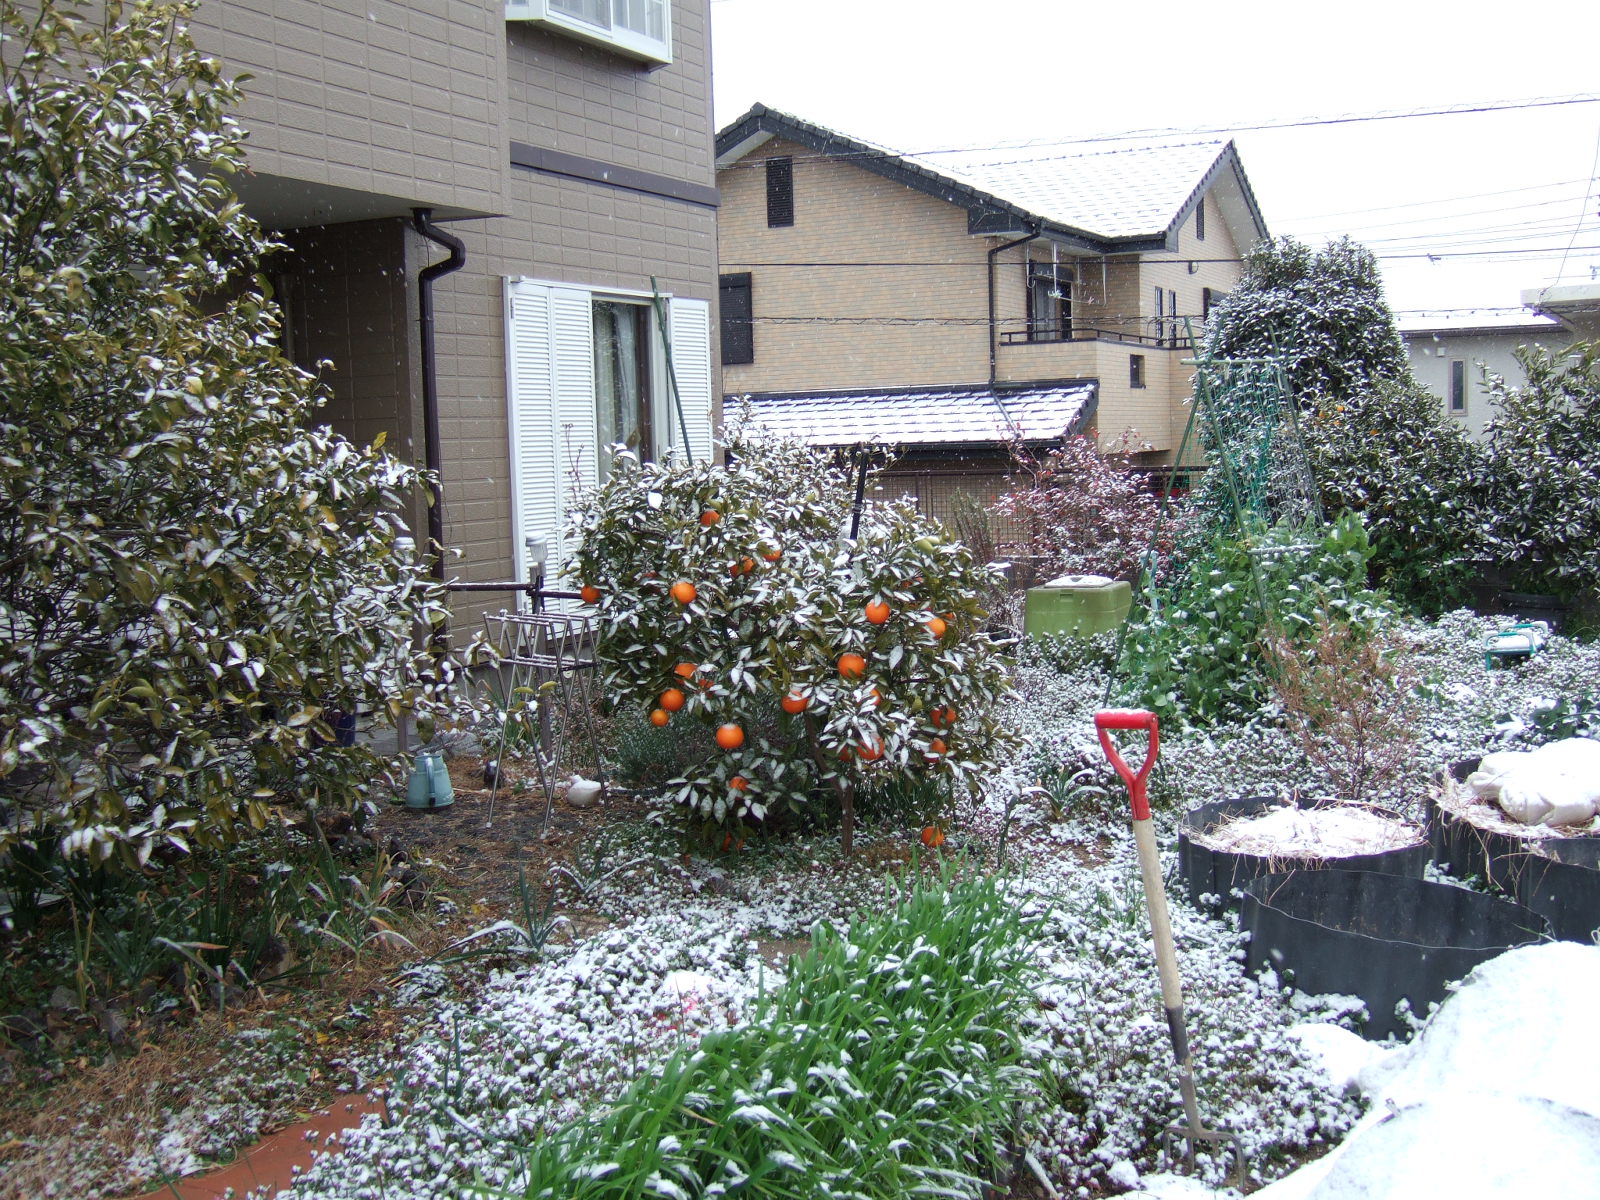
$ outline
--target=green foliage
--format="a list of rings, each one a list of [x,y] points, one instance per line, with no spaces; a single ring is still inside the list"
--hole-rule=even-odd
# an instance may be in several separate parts
[[[739,726],[744,745],[710,754],[675,779],[678,800],[711,821],[758,821],[775,812],[808,810],[819,784],[835,791],[845,812],[843,838],[849,849],[855,789],[886,775],[974,779],[1004,757],[1017,740],[999,725],[993,706],[1009,686],[1000,644],[987,634],[980,598],[994,578],[961,544],[947,541],[905,504],[872,504],[863,511],[857,537],[850,540],[848,483],[826,458],[802,447],[734,436],[729,467],[703,462],[643,463],[619,453],[610,477],[574,519],[581,546],[573,569],[578,581],[597,588],[601,667],[608,697],[617,709],[651,713],[670,689],[684,694],[681,710],[661,709],[670,729]],[[848,653],[866,661],[860,677],[845,677],[839,662]],[[780,712],[775,705],[789,695],[806,699],[803,713]],[[672,588],[686,582],[696,589],[693,600],[674,599]],[[868,604],[888,605],[881,624],[866,619]]]
[[[1600,591],[1600,342],[1580,342],[1559,353],[1540,347],[1524,347],[1517,354],[1529,380],[1519,389],[1492,375],[1488,382],[1489,399],[1498,411],[1485,430],[1493,467],[1488,531],[1492,554],[1531,590],[1547,590],[1566,596]]]
[[[157,845],[219,844],[243,820],[260,827],[274,798],[334,808],[358,805],[376,766],[366,751],[334,746],[329,712],[431,710],[451,670],[413,660],[417,625],[442,619],[442,597],[402,541],[401,513],[424,476],[374,448],[361,449],[310,422],[323,397],[318,385],[278,351],[279,318],[254,271],[270,244],[234,200],[226,179],[244,168],[242,132],[228,113],[239,97],[218,63],[197,53],[181,23],[189,4],[111,5],[105,22],[78,21],[49,2],[34,16],[12,0],[0,0],[6,42],[0,120],[6,203],[0,214],[0,584],[0,797],[10,813],[0,844],[62,840],[70,851],[142,865]]]
[[[802,1197],[833,1195],[886,1198],[936,1195],[976,1200],[1001,1173],[1003,1153],[1016,1134],[1016,1110],[1035,1078],[1024,1057],[1020,1026],[1034,970],[1022,944],[1029,929],[999,883],[990,877],[953,884],[947,871],[943,883],[919,883],[884,913],[858,917],[844,933],[819,924],[810,953],[793,961],[785,984],[762,1000],[747,1025],[708,1036],[681,1051],[602,1114],[540,1141],[526,1151],[526,1197],[598,1200],[644,1195]]]
[[[1213,311],[1206,326],[1205,356],[1218,359],[1278,359],[1286,372],[1291,393],[1308,403],[1321,400],[1344,401],[1380,382],[1404,377],[1408,371],[1406,353],[1384,296],[1377,260],[1369,250],[1345,238],[1317,250],[1286,236],[1259,244],[1248,254],[1240,283]]]
[[[1408,377],[1380,382],[1339,402],[1323,401],[1301,421],[1308,453],[1328,513],[1359,513],[1372,543],[1371,578],[1374,584],[1429,611],[1438,612],[1463,603],[1472,574],[1471,561],[1485,554],[1483,484],[1488,464],[1483,450],[1458,424],[1442,418],[1438,399]]]
[[[1209,724],[1231,719],[1248,719],[1270,696],[1270,687],[1263,638],[1275,627],[1294,645],[1314,636],[1324,613],[1363,629],[1380,614],[1380,598],[1365,588],[1367,564],[1372,552],[1364,528],[1351,513],[1322,529],[1310,531],[1282,525],[1218,543],[1204,563],[1169,589],[1156,591],[1152,609],[1131,619],[1124,645],[1122,672],[1130,698],[1157,713],[1163,721]]]
[[[314,824],[308,833],[275,825],[260,837],[219,849],[199,849],[183,870],[119,871],[78,857],[35,857],[25,866],[13,855],[0,870],[0,891],[26,886],[63,898],[58,906],[14,912],[7,929],[27,936],[13,940],[0,972],[0,1010],[24,1009],[63,982],[75,990],[79,1007],[87,1012],[93,1003],[154,1012],[181,998],[194,1008],[219,1005],[249,989],[293,987],[333,964],[360,955],[375,945],[402,946],[409,944],[393,927],[402,920],[392,906],[401,887],[389,875],[390,860],[369,850],[354,855],[337,852]]]
[[[1277,358],[1300,408],[1303,441],[1325,514],[1356,513],[1366,522],[1372,547],[1370,582],[1428,611],[1438,611],[1463,601],[1473,559],[1481,555],[1483,452],[1460,426],[1443,418],[1437,399],[1414,381],[1394,319],[1383,297],[1378,265],[1371,252],[1345,238],[1318,251],[1283,237],[1257,247],[1248,258],[1244,278],[1209,321],[1206,353],[1217,358]]]

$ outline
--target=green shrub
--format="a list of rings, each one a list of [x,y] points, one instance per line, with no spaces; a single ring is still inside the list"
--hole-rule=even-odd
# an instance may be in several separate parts
[[[1294,644],[1313,636],[1323,613],[1364,629],[1382,613],[1382,597],[1366,589],[1367,564],[1372,552],[1363,525],[1349,512],[1323,530],[1310,532],[1283,525],[1218,543],[1206,565],[1192,570],[1169,590],[1155,592],[1153,607],[1129,620],[1121,669],[1129,697],[1158,714],[1164,720],[1205,724],[1251,717],[1271,695],[1263,638],[1277,628]]]
[[[853,539],[848,482],[825,456],[802,447],[735,435],[729,446],[730,467],[704,462],[643,463],[619,451],[607,482],[586,501],[573,523],[580,543],[573,570],[577,582],[595,589],[602,681],[615,712],[648,715],[666,728],[700,730],[680,744],[697,745],[713,731],[734,730],[738,736],[675,776],[676,798],[697,818],[732,824],[809,810],[819,788],[834,792],[842,812],[841,841],[851,851],[856,791],[891,777],[938,777],[970,782],[1004,759],[1017,739],[999,724],[994,705],[1009,688],[1002,643],[989,633],[981,599],[995,575],[904,503],[868,505]]]
[[[598,1116],[537,1143],[526,1151],[526,1197],[568,1200],[622,1200],[643,1195],[789,1197],[981,1197],[1000,1172],[1003,1153],[1017,1133],[1015,1112],[1036,1079],[1025,1059],[1019,1025],[1035,970],[1023,944],[1031,928],[993,877],[953,883],[947,870],[942,882],[913,884],[908,895],[882,913],[858,917],[843,933],[821,924],[808,954],[792,961],[787,982],[762,999],[748,1024],[688,1045]]]
[[[414,654],[416,630],[444,616],[443,595],[402,541],[404,512],[425,476],[376,447],[360,448],[312,422],[325,393],[277,349],[281,324],[256,272],[271,243],[237,205],[226,179],[244,168],[243,133],[229,113],[240,96],[217,61],[197,52],[180,22],[190,5],[109,5],[105,20],[76,20],[59,5],[0,2],[0,28],[6,44],[0,151],[6,198],[0,224],[0,643],[0,844],[61,842],[69,851],[138,867],[161,845],[220,844],[243,822],[262,827],[274,798],[325,807],[355,807],[378,770],[366,750],[334,745],[330,712],[427,710],[452,673]]]

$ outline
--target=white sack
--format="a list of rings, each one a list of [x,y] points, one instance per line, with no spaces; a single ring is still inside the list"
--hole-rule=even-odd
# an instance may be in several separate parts
[[[1478,769],[1465,781],[1477,798],[1495,800],[1509,817],[1523,824],[1567,825],[1591,820],[1600,808],[1600,741],[1586,738],[1568,738],[1528,752],[1501,752],[1485,756]]]

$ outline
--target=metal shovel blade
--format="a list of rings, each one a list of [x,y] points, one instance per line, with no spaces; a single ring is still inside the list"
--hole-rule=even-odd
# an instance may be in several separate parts
[[[1164,1158],[1168,1168],[1191,1176],[1195,1171],[1196,1143],[1209,1143],[1225,1148],[1233,1165],[1224,1181],[1227,1186],[1242,1187],[1246,1178],[1246,1162],[1241,1144],[1236,1134],[1185,1125],[1169,1125],[1164,1127],[1162,1137]],[[1183,1146],[1181,1153],[1174,1148],[1180,1140]]]

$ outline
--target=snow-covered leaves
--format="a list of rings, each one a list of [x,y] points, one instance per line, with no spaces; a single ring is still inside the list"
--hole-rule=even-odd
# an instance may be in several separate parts
[[[125,6],[106,24],[6,2],[0,15],[11,50],[0,111],[6,203],[0,214],[0,459],[0,583],[0,792],[16,809],[7,834],[68,839],[94,857],[143,861],[158,842],[223,838],[237,822],[262,823],[266,800],[285,793],[321,806],[354,804],[376,768],[366,753],[333,745],[332,715],[428,705],[432,688],[449,684],[448,664],[421,675],[411,649],[417,630],[443,615],[442,599],[402,540],[401,519],[424,477],[376,448],[360,449],[312,422],[325,393],[278,350],[279,318],[255,274],[271,243],[237,207],[224,181],[244,166],[241,131],[228,113],[239,96],[217,62],[199,55],[178,23],[183,6]]]

